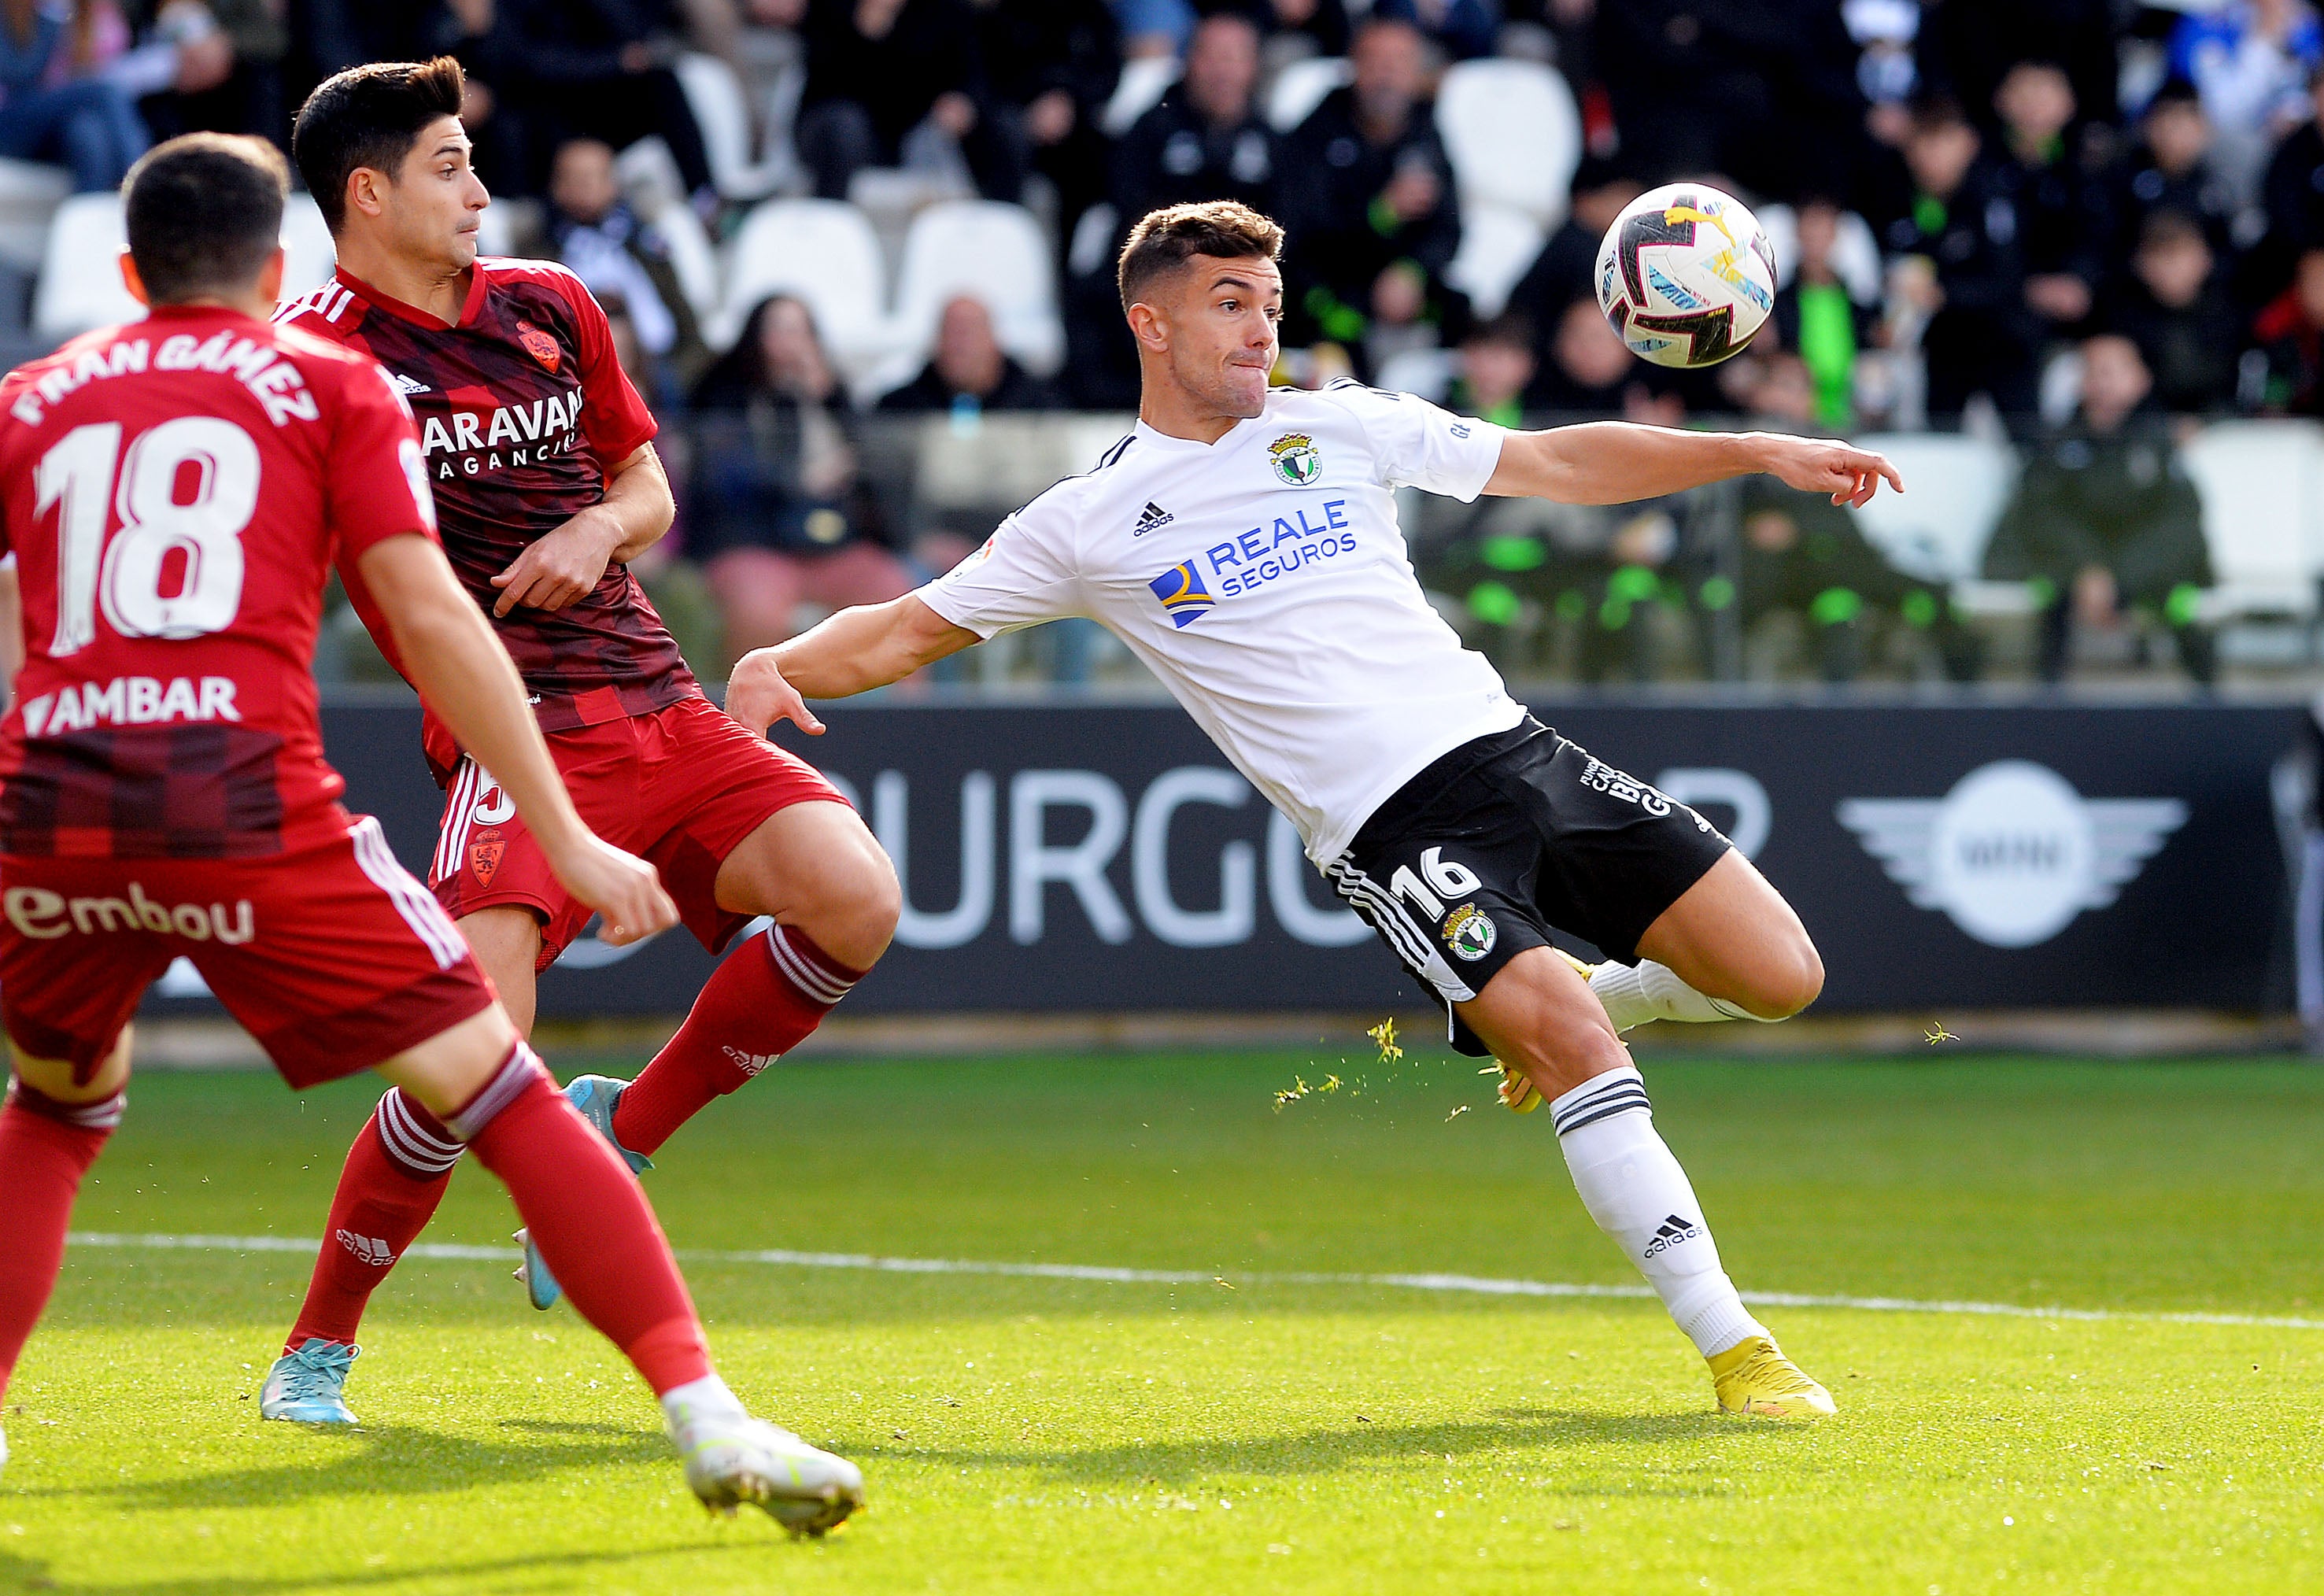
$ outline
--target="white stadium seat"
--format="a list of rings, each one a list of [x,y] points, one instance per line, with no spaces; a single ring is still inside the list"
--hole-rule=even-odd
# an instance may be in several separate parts
[[[1446,272],[1448,281],[1468,296],[1478,316],[1489,317],[1499,314],[1511,291],[1538,256],[1546,235],[1542,226],[1525,211],[1497,204],[1480,203],[1463,208],[1461,244]]]
[[[141,318],[143,312],[121,280],[117,259],[126,244],[122,203],[117,192],[73,195],[59,207],[51,228],[32,309],[32,331],[42,339],[58,343],[99,326]]]
[[[651,220],[651,225],[669,246],[670,265],[698,321],[706,321],[715,314],[719,303],[719,278],[716,250],[699,218],[685,202],[668,203]]]
[[[0,157],[0,261],[28,272],[39,269],[53,215],[72,190],[70,172],[60,167]]]
[[[2318,577],[2324,566],[2324,430],[2310,421],[2247,420],[2218,423],[2201,431],[2181,450],[2181,461],[2202,499],[2204,530],[2217,582],[2203,605],[2206,619],[2270,616],[2308,620],[2318,613]]]
[[[1333,92],[1352,81],[1352,66],[1347,59],[1339,57],[1306,57],[1289,62],[1280,70],[1266,95],[1266,119],[1277,134],[1287,134],[1305,122]]]
[[[1858,446],[1886,455],[1897,468],[1908,487],[1901,496],[1884,486],[1857,515],[1865,535],[1899,569],[1921,580],[1950,585],[1957,601],[1972,613],[2024,613],[2031,606],[2024,584],[1987,582],[1980,576],[1984,554],[2015,486],[2018,467],[2015,455],[2006,444],[1962,434],[1895,434],[1858,438]]]
[[[964,199],[930,206],[915,217],[905,241],[899,274],[892,346],[901,351],[924,352],[933,339],[944,303],[961,292],[982,300],[993,315],[998,339],[1004,350],[1038,375],[1051,375],[1063,361],[1064,345],[1049,244],[1035,218],[1020,206]]]
[[[730,347],[754,306],[777,292],[795,294],[813,309],[825,343],[835,359],[859,373],[890,347],[885,304],[887,276],[877,239],[865,216],[844,201],[789,198],[762,203],[751,213],[726,248],[725,291],[718,316],[706,333],[713,348]]]
[[[1123,62],[1115,90],[1099,118],[1101,129],[1108,137],[1118,138],[1158,101],[1179,78],[1183,69],[1174,56],[1138,57]]]
[[[300,192],[289,196],[282,226],[282,239],[287,255],[281,298],[287,301],[331,279],[336,263],[336,246],[318,207],[309,195]]]
[[[1563,78],[1548,66],[1526,60],[1494,59],[1462,61],[1446,69],[1438,94],[1434,116],[1458,180],[1463,205],[1492,203],[1524,211],[1546,230],[1563,219],[1572,180],[1582,152],[1580,114]]]
[[[696,51],[679,54],[673,69],[700,132],[714,185],[722,196],[738,201],[755,200],[771,193],[780,174],[776,163],[754,160],[750,107],[742,85],[731,65],[715,56]]]

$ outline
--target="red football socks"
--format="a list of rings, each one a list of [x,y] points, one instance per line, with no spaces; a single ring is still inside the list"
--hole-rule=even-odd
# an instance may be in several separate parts
[[[124,1100],[120,1093],[97,1103],[66,1104],[15,1081],[0,1112],[0,1213],[8,1216],[4,1234],[0,1234],[0,1392],[4,1392],[24,1345],[49,1301],[61,1265],[71,1210],[81,1181],[121,1117]]]
[[[519,1043],[494,1078],[448,1122],[484,1164],[505,1183],[537,1248],[580,1315],[626,1354],[658,1395],[711,1372],[703,1332],[668,1244],[639,1185],[618,1156],[558,1092],[529,1048]]]
[[[448,1185],[450,1171],[464,1149],[438,1121],[398,1089],[390,1090],[352,1146],[343,1168],[306,1298],[284,1348],[289,1353],[313,1338],[342,1343],[354,1342],[369,1297],[433,1216]]]
[[[737,947],[709,978],[679,1030],[621,1094],[613,1117],[616,1138],[625,1149],[650,1156],[681,1125],[715,1098],[733,1092],[812,1032],[863,973],[838,964],[796,928],[776,925]]]

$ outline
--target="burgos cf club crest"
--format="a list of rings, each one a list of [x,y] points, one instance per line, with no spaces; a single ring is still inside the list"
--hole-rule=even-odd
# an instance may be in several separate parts
[[[1268,447],[1276,474],[1286,484],[1296,487],[1310,485],[1319,479],[1323,469],[1319,453],[1311,438],[1306,435],[1293,433],[1281,436]]]
[[[1208,591],[1191,559],[1170,568],[1148,583],[1176,628],[1184,629],[1215,606],[1217,601]]]
[[[1473,962],[1489,955],[1497,939],[1497,930],[1493,920],[1471,902],[1455,909],[1444,920],[1442,934],[1450,950],[1463,961]]]

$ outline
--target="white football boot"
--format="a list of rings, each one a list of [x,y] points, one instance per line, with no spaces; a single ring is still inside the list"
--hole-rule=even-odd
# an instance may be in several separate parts
[[[759,1507],[792,1532],[819,1536],[840,1524],[864,1503],[862,1471],[852,1462],[810,1445],[793,1434],[733,1408],[680,1403],[669,1416],[669,1433],[681,1457],[687,1483],[707,1509],[731,1516],[742,1502]]]

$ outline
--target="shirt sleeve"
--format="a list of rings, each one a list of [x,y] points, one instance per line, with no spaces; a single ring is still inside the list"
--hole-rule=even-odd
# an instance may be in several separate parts
[[[1038,502],[1006,520],[984,545],[953,570],[919,589],[918,595],[942,618],[987,639],[1004,632],[1084,613],[1068,525],[1062,515],[1043,514]]]
[[[600,304],[578,279],[561,273],[555,285],[568,303],[574,315],[584,401],[581,429],[599,459],[608,469],[629,457],[658,434],[658,424],[620,364],[609,322]]]
[[[351,571],[364,551],[390,537],[416,531],[436,540],[436,514],[423,457],[409,408],[383,368],[367,360],[346,374],[327,466],[325,498],[332,558],[344,572]]]
[[[1468,502],[1476,500],[1498,466],[1507,429],[1489,422],[1461,417],[1412,395],[1388,392],[1344,380],[1324,390],[1324,395],[1345,408],[1363,429],[1388,487],[1414,486]]]

